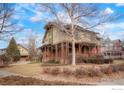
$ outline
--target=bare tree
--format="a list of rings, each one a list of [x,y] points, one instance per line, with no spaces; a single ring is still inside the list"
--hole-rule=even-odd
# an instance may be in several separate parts
[[[0,40],[5,40],[12,35],[21,30],[22,30],[22,27],[17,26],[17,24],[19,20],[15,20],[12,18],[15,12],[14,9],[11,4],[2,4],[1,2],[0,7]]]
[[[111,14],[104,13],[104,10],[102,13],[101,11],[98,6],[99,5],[91,4],[86,4],[67,3],[63,4],[41,4],[41,12],[45,13],[51,17],[44,18],[43,21],[45,18],[45,21],[54,21],[56,26],[61,31],[63,31],[67,33],[72,39],[72,65],[75,65],[76,64],[75,60],[76,62],[75,53],[75,39],[76,39],[75,37],[76,29],[78,25],[82,26],[83,28],[88,30],[91,29],[92,29],[97,26],[100,25],[104,24],[104,23],[113,21],[121,16],[122,14],[113,15]],[[68,30],[65,25],[66,25],[68,24],[70,25],[70,29]],[[62,15],[63,13],[63,17]]]
[[[29,52],[29,56],[30,60],[34,61],[35,59],[36,61],[37,53],[37,34],[32,32],[31,32],[27,38],[28,42],[28,45],[27,45]]]

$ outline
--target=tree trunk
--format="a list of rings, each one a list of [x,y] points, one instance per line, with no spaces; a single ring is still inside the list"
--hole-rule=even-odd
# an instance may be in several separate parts
[[[75,40],[73,35],[72,40],[72,64],[73,66],[76,65],[76,61],[75,48]]]
[[[73,66],[76,65],[76,61],[75,48],[75,40],[74,29],[73,18],[72,21],[72,64]]]

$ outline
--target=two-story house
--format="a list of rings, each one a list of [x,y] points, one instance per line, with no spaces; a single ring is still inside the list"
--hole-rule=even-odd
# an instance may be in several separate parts
[[[41,48],[43,56],[42,61],[44,62],[55,59],[56,60],[60,61],[62,64],[66,64],[69,60],[69,56],[72,55],[72,37],[71,37],[64,31],[62,31],[55,26],[53,22],[48,23],[45,27],[45,31],[46,29],[45,35],[44,35]],[[87,57],[98,54],[100,47],[99,49],[100,45],[100,39],[97,35],[98,33],[92,31],[86,30],[79,26],[75,26],[75,47],[76,55],[82,55],[86,57]],[[69,29],[68,27],[67,29]],[[69,25],[68,26],[69,28]]]

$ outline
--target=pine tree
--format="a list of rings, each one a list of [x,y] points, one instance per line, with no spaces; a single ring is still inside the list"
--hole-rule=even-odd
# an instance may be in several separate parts
[[[12,61],[18,61],[20,58],[20,52],[17,46],[16,42],[14,38],[13,37],[10,41],[9,45],[6,51],[8,55],[12,58]]]

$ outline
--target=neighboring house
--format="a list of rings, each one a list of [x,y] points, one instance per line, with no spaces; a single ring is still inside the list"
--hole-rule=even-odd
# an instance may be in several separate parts
[[[111,58],[115,59],[118,58],[122,58],[122,52],[121,41],[119,39],[111,41],[108,37],[103,43],[101,49],[102,55],[103,53],[104,58]]]
[[[61,62],[62,64],[65,63],[65,65],[68,61],[69,63],[69,56],[72,55],[72,38],[65,33],[64,31],[60,31],[54,24],[55,23],[48,23],[45,27],[46,31],[44,36],[43,39],[42,45],[41,47],[43,58],[42,56],[42,61],[45,62],[51,60],[57,60]],[[75,49],[76,47],[76,55],[82,55],[87,57],[95,55],[99,53],[100,42],[100,38],[97,35],[98,33],[83,29],[82,27],[78,26],[76,26],[75,36],[76,40]],[[70,27],[69,24],[68,27]]]
[[[29,57],[28,49],[19,44],[17,44],[17,46],[20,52],[21,57],[20,60],[22,61],[26,61],[30,58]],[[0,49],[0,55],[4,55],[6,52],[6,48],[4,49]]]
[[[25,61],[29,59],[29,56],[28,49],[19,44],[17,44],[17,46],[20,52],[21,58],[20,60],[23,61]]]

